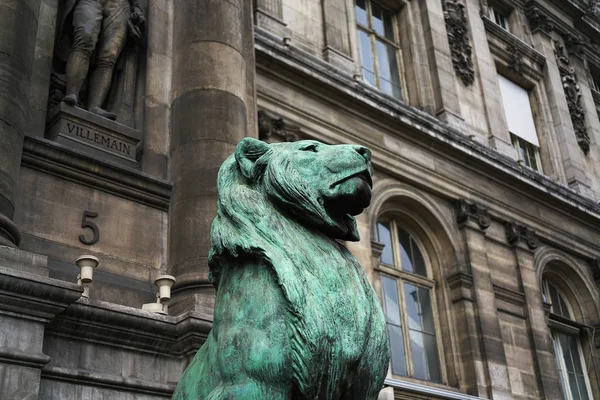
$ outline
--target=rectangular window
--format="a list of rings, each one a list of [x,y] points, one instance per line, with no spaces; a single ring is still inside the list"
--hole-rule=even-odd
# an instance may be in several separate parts
[[[398,99],[402,99],[402,94],[400,76],[400,47],[397,43],[392,14],[374,1],[370,0],[356,0],[355,10],[361,66],[363,78],[369,84]]]
[[[541,165],[539,157],[539,143],[530,102],[528,91],[502,76],[498,74],[498,79],[503,106],[509,132],[510,132],[513,145],[517,152],[522,163],[527,166],[536,170],[541,171]]]
[[[501,12],[497,9],[493,7],[488,7],[489,13],[489,18],[498,25],[507,31],[509,31],[508,19],[508,15]]]

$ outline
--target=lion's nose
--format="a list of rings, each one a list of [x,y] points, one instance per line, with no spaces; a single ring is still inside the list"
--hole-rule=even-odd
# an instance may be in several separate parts
[[[371,152],[368,148],[361,146],[356,145],[354,146],[353,146],[355,151],[359,154],[368,162],[371,160]]]

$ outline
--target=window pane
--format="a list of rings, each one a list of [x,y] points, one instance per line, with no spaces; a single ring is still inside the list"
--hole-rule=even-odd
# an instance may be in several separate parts
[[[417,290],[416,286],[404,282],[404,287],[406,303],[406,311],[408,316],[409,322],[409,328],[420,331],[422,330],[419,301]]]
[[[380,6],[373,2],[371,3],[372,17],[372,29],[378,34],[384,36],[385,32],[384,28],[383,15],[384,11]]]
[[[393,325],[388,324],[388,328],[390,344],[391,354],[392,373],[398,375],[407,376],[406,361],[402,329]]]
[[[401,97],[400,83],[397,59],[397,51],[394,47],[387,45],[378,39],[376,42],[376,50],[378,59],[379,73],[381,80],[381,90],[400,99]]]
[[[378,241],[385,246],[380,257],[380,261],[386,264],[394,265],[393,253],[392,246],[391,232],[388,223],[378,222],[377,225],[377,231]]]
[[[413,265],[414,273],[424,276],[428,276],[427,275],[424,259],[418,246],[416,242],[411,238],[411,246],[412,244],[411,250]]]
[[[439,356],[436,339],[435,335],[424,334],[425,343],[425,348],[429,378],[430,381],[441,383],[442,382],[440,364],[439,360]]]
[[[418,287],[418,298],[420,307],[422,324],[422,330],[427,333],[435,335],[434,318],[431,304],[430,291],[428,288]]]
[[[366,81],[370,84],[374,86],[376,85],[374,70],[374,63],[372,57],[371,45],[369,35],[363,31],[359,29],[359,42],[361,59],[361,63],[363,71],[363,76]]]
[[[424,380],[428,380],[427,367],[424,345],[424,341],[423,334],[418,331],[410,330],[410,336],[411,348],[413,363],[414,377],[418,379]]]
[[[400,248],[401,262],[401,269],[409,272],[413,272],[413,269],[410,254],[410,238],[409,234],[405,230],[398,226],[397,232],[399,241]]]
[[[365,2],[364,0],[356,0],[355,13],[357,22],[365,26],[368,26],[367,17],[366,7]]]
[[[398,292],[397,284],[397,280],[381,275],[382,290],[385,310],[386,318],[388,323],[400,326],[401,325],[400,312]]]

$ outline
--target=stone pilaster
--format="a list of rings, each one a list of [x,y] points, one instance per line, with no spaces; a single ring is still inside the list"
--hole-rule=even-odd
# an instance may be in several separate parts
[[[481,14],[481,1],[467,1],[465,9],[468,18],[470,31],[472,32],[473,57],[477,72],[476,78],[481,86],[481,90],[488,128],[488,139],[491,147],[495,148],[498,152],[516,160],[516,152],[511,143],[509,132],[503,113],[495,63],[489,48],[486,32]]]
[[[324,34],[325,46],[323,50],[323,54],[325,59],[334,66],[343,70],[350,74],[354,72],[355,66],[352,57],[352,53],[349,29],[350,25],[348,21],[348,13],[346,0],[321,0],[323,12]]]
[[[449,42],[442,2],[438,0],[427,0],[422,2],[421,13],[421,17],[427,52],[429,68],[432,78],[433,94],[434,92],[435,115],[455,127],[461,127],[465,124],[461,116],[460,104],[456,87],[455,74]]]
[[[559,379],[555,361],[553,346],[546,321],[546,317],[542,301],[540,283],[537,278],[533,257],[533,253],[539,244],[535,231],[527,227],[509,221],[505,226],[507,242],[513,247],[522,285],[525,296],[525,313],[531,341],[533,346],[532,350],[535,355],[534,360],[540,397],[550,400],[562,398]]]
[[[12,221],[14,214],[16,184],[19,173],[26,121],[28,114],[28,98],[32,74],[40,0],[8,0],[0,3],[0,72],[0,245],[11,246],[18,246],[20,239],[20,234],[18,229]]]
[[[173,3],[173,49],[170,163],[170,174],[175,186],[169,213],[169,236],[168,271],[178,279],[173,291],[173,306],[170,311],[177,313],[201,305],[210,309],[214,306],[214,290],[208,279],[207,258],[210,246],[209,231],[217,206],[216,177],[221,164],[234,150],[237,143],[246,135],[256,136],[255,119],[252,2],[240,0],[233,1],[211,0],[179,0]]]
[[[490,225],[490,218],[486,208],[465,200],[458,200],[457,205],[457,219],[463,235],[466,247],[472,279],[472,291],[476,309],[475,314],[478,320],[476,321],[481,337],[482,350],[485,355],[483,365],[486,374],[485,381],[477,381],[480,390],[485,389],[483,393],[478,393],[479,396],[488,396],[492,399],[511,399],[512,395],[506,359],[492,280],[487,257],[485,231]]]
[[[530,11],[528,16],[532,30],[532,39],[534,48],[546,58],[546,71],[544,78],[546,91],[556,134],[561,157],[568,186],[583,195],[592,196],[589,179],[586,175],[583,166],[584,153],[577,143],[573,125],[563,86],[563,79],[559,67],[559,57],[556,53],[556,49],[551,37],[548,33],[551,26],[547,19]]]

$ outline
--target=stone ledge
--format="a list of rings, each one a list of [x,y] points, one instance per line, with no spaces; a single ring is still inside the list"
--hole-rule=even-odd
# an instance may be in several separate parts
[[[517,182],[523,182],[536,191],[541,201],[553,200],[559,203],[561,207],[567,206],[579,210],[589,219],[600,220],[600,206],[594,201],[561,184],[555,182],[546,176],[528,168],[523,167],[513,160],[500,154],[493,149],[469,139],[468,132],[462,132],[449,126],[435,117],[395,99],[389,97],[361,82],[354,81],[351,77],[332,66],[297,48],[283,46],[275,36],[259,28],[255,28],[255,39],[257,55],[257,67],[260,68],[260,57],[264,58],[272,62],[278,63],[317,82],[321,85],[342,92],[357,101],[387,114],[410,129],[414,129],[433,140],[443,143],[467,156],[472,160],[493,168],[500,173],[507,182],[512,185]]]
[[[9,268],[0,266],[0,313],[4,312],[9,313],[18,317],[39,320],[46,322],[52,319],[80,297],[84,289],[79,285]]]
[[[60,381],[72,382],[80,386],[96,386],[103,387],[120,391],[126,391],[143,394],[148,394],[168,398],[170,398],[175,388],[175,384],[163,384],[151,381],[141,380],[129,377],[118,376],[89,371],[50,366],[48,366],[42,369],[42,378],[51,380]]]
[[[188,312],[175,317],[143,311],[139,309],[87,298],[81,298],[48,325],[47,332],[55,335],[71,337],[81,340],[104,343],[113,347],[133,348],[135,350],[177,357],[192,354],[203,344],[212,326],[212,317],[198,312]]]
[[[28,367],[41,368],[50,362],[50,357],[42,353],[33,353],[16,349],[11,347],[0,347],[0,364],[10,364]]]
[[[22,165],[94,188],[164,211],[168,210],[173,187],[171,182],[159,179],[143,172],[94,157],[74,150],[50,140],[25,136]]]

